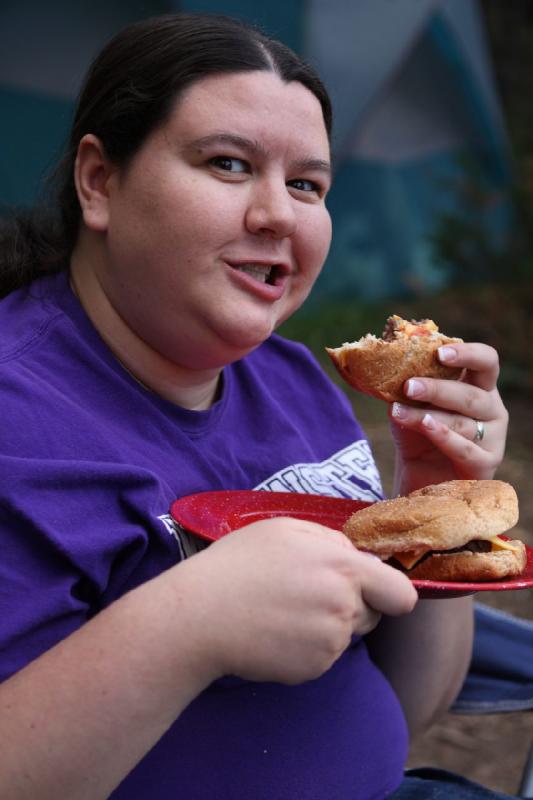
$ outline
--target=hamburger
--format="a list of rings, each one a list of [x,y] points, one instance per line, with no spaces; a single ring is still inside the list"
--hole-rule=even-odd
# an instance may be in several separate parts
[[[343,532],[357,548],[371,553],[415,579],[454,581],[486,581],[519,575],[525,568],[527,559],[526,548],[521,541],[500,538],[518,522],[518,501],[514,489],[507,483],[497,480],[454,480],[419,489],[406,496],[378,502],[353,514],[345,523]]]
[[[449,337],[440,332],[434,321],[429,319],[408,321],[396,315],[388,317],[381,339],[369,333],[357,341],[346,343],[336,348],[325,348],[341,377],[355,389],[390,403],[395,401],[420,406],[419,402],[406,397],[401,389],[406,380],[414,376],[450,379],[459,379],[463,369],[440,364],[436,350],[443,345],[462,342],[462,339]]]

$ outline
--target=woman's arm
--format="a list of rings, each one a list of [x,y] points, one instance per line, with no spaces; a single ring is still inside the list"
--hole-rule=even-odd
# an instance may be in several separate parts
[[[383,617],[379,626],[367,638],[370,655],[386,676],[400,699],[412,737],[423,732],[435,719],[438,715],[448,709],[462,687],[471,660],[473,629],[473,605],[470,597],[448,600],[421,600],[409,616],[395,619]]]
[[[456,479],[490,479],[503,458],[508,420],[508,416],[497,389],[499,366],[496,350],[483,344],[462,343],[440,349],[441,361],[464,368],[464,376],[459,382],[417,378],[406,383],[407,394],[427,405],[419,408],[394,404],[391,410],[392,430],[397,450],[395,489],[397,494],[405,494],[425,485]],[[436,715],[449,706],[460,690],[471,659],[473,628],[473,614],[471,597],[457,599],[420,601],[411,616],[396,620],[385,619],[369,638],[371,654],[394,686],[403,705],[412,734],[419,732],[429,725]],[[484,437],[476,440],[477,420],[484,424]]]
[[[344,536],[321,526],[296,520],[272,520],[256,523],[234,533],[121,598],[73,634],[0,685],[0,796],[16,800],[105,800],[187,706],[210,683],[223,674],[235,674],[247,679],[299,683],[319,676],[343,653],[354,633],[366,634],[378,623],[381,612],[394,615],[411,611],[417,595],[406,577],[377,560],[357,552]]]
[[[195,610],[185,596],[190,589],[190,571],[185,564],[178,572],[175,589],[169,586],[169,573],[131,592],[98,615],[76,632],[0,685],[0,796],[15,800],[65,798],[103,800],[153,745],[186,706],[214,677],[204,656],[202,643],[195,628]],[[186,647],[177,649],[176,644],[180,639],[188,643]]]

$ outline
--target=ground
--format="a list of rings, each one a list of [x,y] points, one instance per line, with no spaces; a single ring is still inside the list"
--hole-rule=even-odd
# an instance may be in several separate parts
[[[408,766],[435,766],[454,771],[493,789],[513,794],[517,793],[522,772],[530,747],[533,743],[533,711],[505,714],[474,716],[447,714],[420,740],[412,743]],[[517,537],[533,547],[533,494],[530,489],[533,466],[533,427],[531,416],[533,405],[531,399],[523,396],[504,397],[510,413],[509,443],[505,460],[496,477],[510,482],[515,488],[519,497],[520,520],[515,532]],[[384,405],[359,395],[354,401],[356,412],[373,444],[374,454],[383,475],[386,490],[390,492],[390,484],[393,467],[391,441]],[[533,619],[533,590],[483,593],[482,602],[528,619]]]

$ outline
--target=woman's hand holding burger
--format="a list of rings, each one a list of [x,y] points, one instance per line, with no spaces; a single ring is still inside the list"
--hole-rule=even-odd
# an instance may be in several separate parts
[[[327,351],[343,379],[358,390],[388,402],[393,434],[398,454],[395,493],[406,494],[423,486],[456,479],[491,479],[503,457],[508,420],[508,415],[497,389],[499,362],[497,353],[492,347],[479,343],[469,343],[442,334],[433,320],[407,321],[394,314],[387,322],[381,339],[369,334],[355,341]]]
[[[456,479],[491,479],[503,458],[508,421],[508,415],[497,388],[499,365],[497,352],[491,347],[484,344],[459,342],[442,346],[438,351],[439,362],[465,369],[459,380],[446,380],[422,377],[413,377],[406,381],[403,388],[407,399],[422,402],[424,406],[414,406],[396,402],[390,406],[393,436],[397,447],[398,459],[397,492],[404,494],[425,485]]]

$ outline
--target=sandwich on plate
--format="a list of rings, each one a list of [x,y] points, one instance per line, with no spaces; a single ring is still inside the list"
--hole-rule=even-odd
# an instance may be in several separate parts
[[[406,496],[377,502],[353,514],[345,523],[343,532],[357,548],[371,553],[415,579],[446,581],[490,581],[518,575],[525,569],[527,558],[525,545],[519,540],[501,537],[518,522],[518,501],[515,491],[508,483],[497,480],[453,480],[419,489]]]

